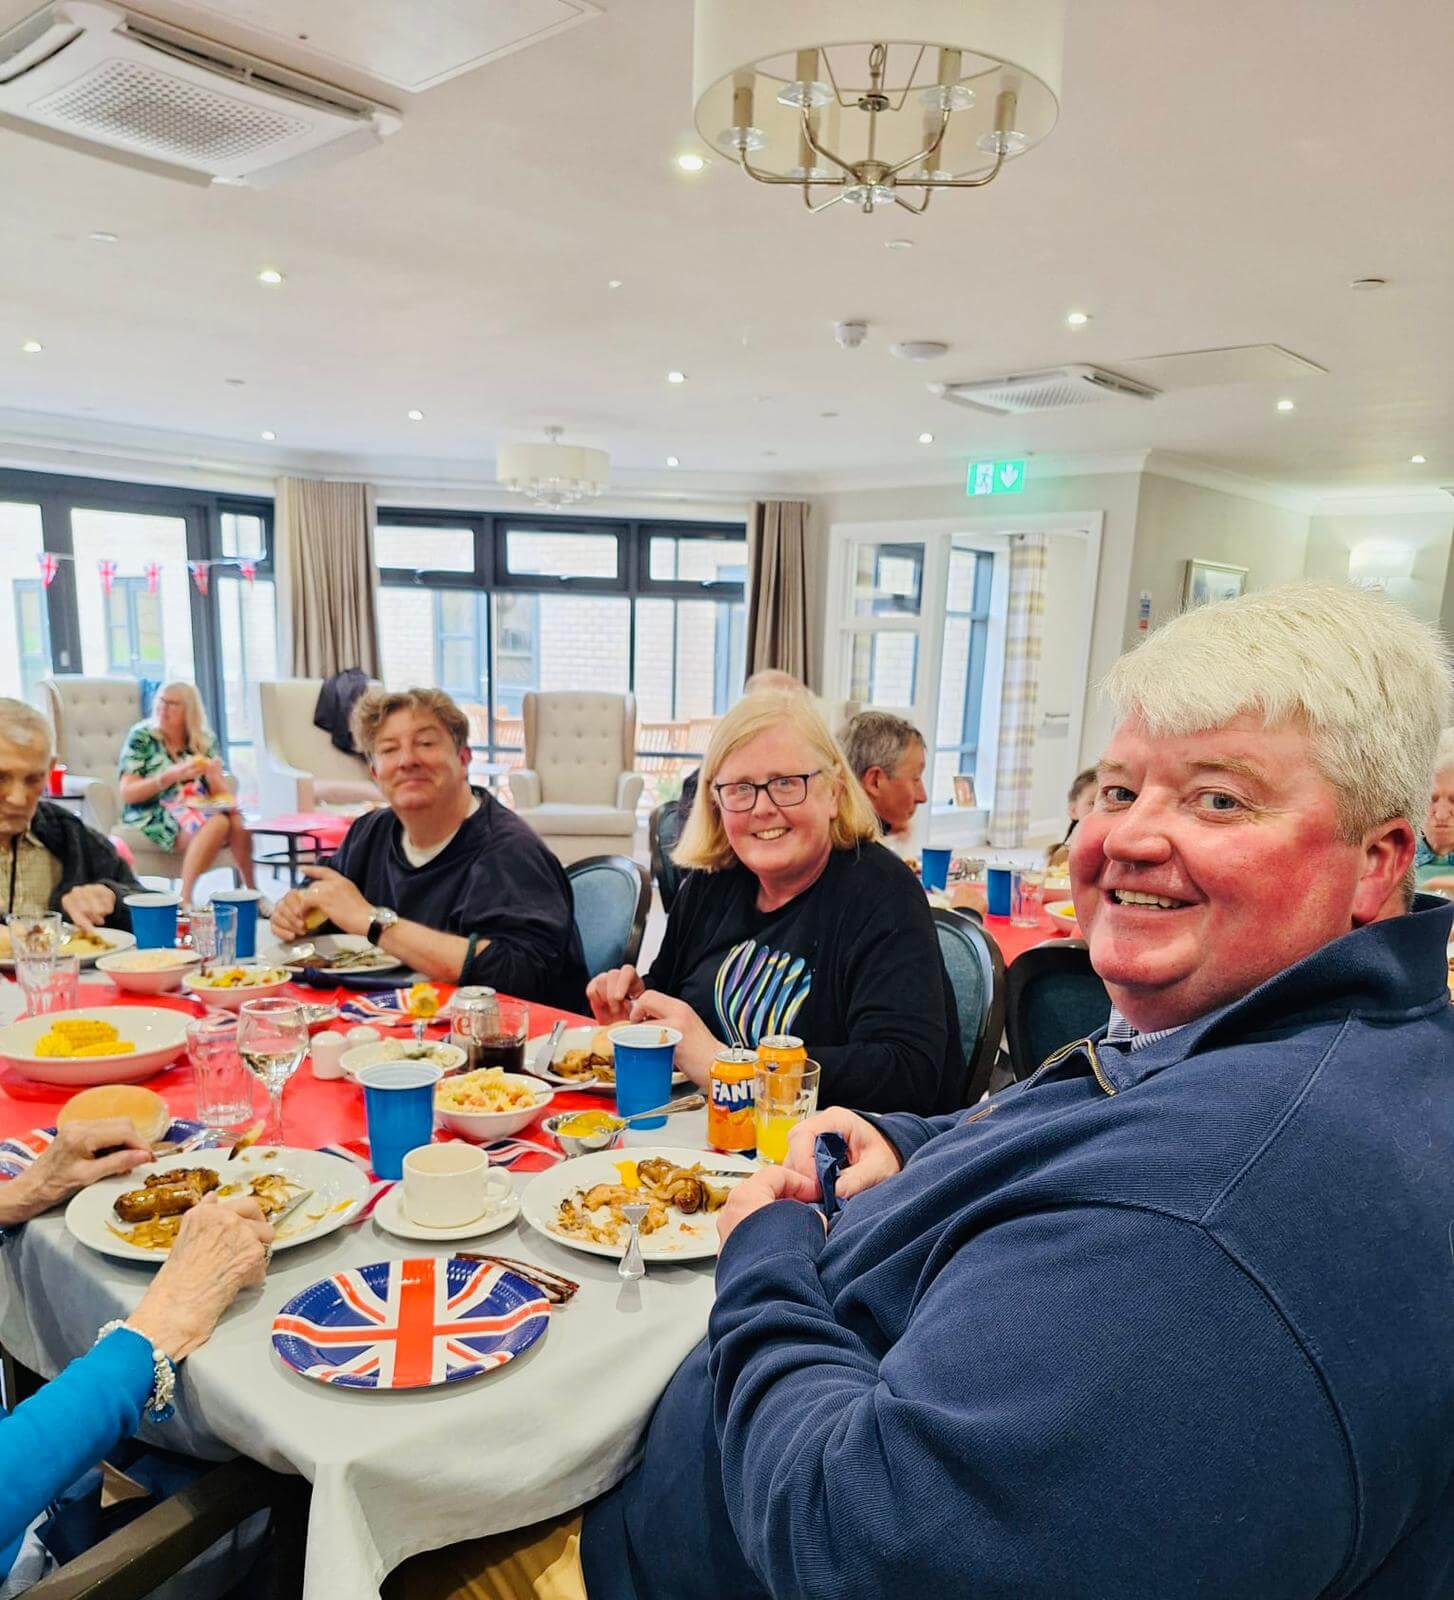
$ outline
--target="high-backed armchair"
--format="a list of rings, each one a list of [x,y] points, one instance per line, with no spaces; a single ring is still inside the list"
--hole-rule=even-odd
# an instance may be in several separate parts
[[[181,853],[161,850],[136,828],[120,823],[119,758],[128,731],[142,717],[140,684],[132,678],[64,675],[42,680],[46,709],[55,730],[57,758],[67,766],[68,776],[84,784],[83,816],[99,832],[119,838],[129,847],[138,876],[179,877]],[[230,850],[222,849],[214,865],[227,868],[235,866]]]
[[[378,803],[383,799],[363,758],[337,750],[327,732],[314,726],[313,717],[323,679],[317,678],[260,681],[257,686],[258,709],[254,725],[259,731],[257,761],[260,807],[266,816],[282,816]]]
[[[523,699],[524,768],[508,774],[516,811],[533,826],[564,864],[601,854],[630,854],[636,822],[635,813],[643,785],[642,775],[634,771],[636,707],[634,695],[581,691],[526,693]]]

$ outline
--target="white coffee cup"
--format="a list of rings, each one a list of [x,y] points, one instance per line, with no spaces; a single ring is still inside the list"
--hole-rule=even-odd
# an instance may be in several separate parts
[[[409,1221],[424,1227],[453,1228],[479,1221],[505,1203],[513,1189],[507,1172],[491,1168],[484,1150],[458,1140],[418,1147],[406,1153],[403,1159],[403,1209]]]

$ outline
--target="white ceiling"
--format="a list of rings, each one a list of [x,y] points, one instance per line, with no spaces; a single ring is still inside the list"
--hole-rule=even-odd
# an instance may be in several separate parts
[[[602,15],[411,98],[354,73],[346,83],[403,107],[405,128],[377,150],[273,190],[193,189],[0,131],[0,424],[33,439],[128,425],[139,441],[181,437],[204,453],[303,467],[335,463],[488,478],[495,442],[559,422],[573,441],[608,447],[619,465],[678,487],[953,477],[974,456],[1166,450],[1288,490],[1331,495],[1421,489],[1454,482],[1454,189],[1447,172],[1454,141],[1454,6],[1422,0],[1071,0],[1062,120],[1050,139],[984,192],[938,196],[926,218],[834,211],[812,218],[789,192],[760,189],[721,159],[695,180],[673,170],[673,151],[692,145],[688,0],[604,0]],[[1166,352],[1274,342],[1328,369],[1287,382],[1189,389],[1156,400],[1021,419],[984,419],[931,398],[925,385],[1085,360],[1110,367]],[[888,346],[903,338],[948,340],[952,353],[931,368],[895,361]],[[839,350],[830,327],[844,317],[871,324],[862,350]],[[203,19],[179,0],[152,0],[147,9],[172,20]],[[299,28],[342,0],[295,0]],[[0,0],[0,25],[29,14],[34,0]],[[1383,292],[1350,293],[1352,278],[1387,277]],[[287,272],[279,289],[255,281],[265,263]],[[1062,322],[1073,306],[1095,317],[1079,332]],[[299,43],[288,63],[322,71]]]

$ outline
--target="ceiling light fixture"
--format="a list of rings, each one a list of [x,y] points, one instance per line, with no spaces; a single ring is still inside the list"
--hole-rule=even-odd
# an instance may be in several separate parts
[[[1277,401],[1276,408],[1279,412],[1290,412],[1295,410],[1295,401],[1289,398],[1282,398]]]
[[[810,211],[843,202],[866,213],[888,204],[921,214],[937,189],[977,188],[992,182],[1007,162],[1046,138],[1057,119],[1064,29],[1064,0],[1018,0],[1012,7],[954,0],[918,0],[895,16],[913,15],[912,25],[896,25],[897,38],[863,37],[863,0],[799,0],[791,7],[762,0],[695,0],[694,97],[697,132],[761,184],[796,186]]]
[[[666,464],[668,468],[675,468],[680,465],[679,458],[673,454],[666,457]]]
[[[284,275],[280,270],[270,267],[266,267],[259,270],[257,274],[258,281],[266,285],[274,286],[285,282]]]
[[[264,441],[271,442],[275,440],[277,436],[274,430],[263,430],[260,436]]]
[[[1360,292],[1374,292],[1387,286],[1387,279],[1380,277],[1366,277],[1353,280],[1349,286],[1352,290]]]
[[[668,372],[667,377],[667,381],[672,384],[677,385],[685,383],[686,379],[686,373],[675,369]]]
[[[610,456],[605,450],[560,444],[562,429],[558,427],[545,428],[547,443],[532,442],[502,444],[497,450],[496,477],[509,492],[523,494],[534,503],[554,510],[588,497],[600,496],[609,481]]]
[[[1065,319],[1068,326],[1075,328],[1084,327],[1091,319],[1090,314],[1081,310],[1073,310],[1067,314]]]
[[[419,422],[424,420],[424,413],[420,410],[416,408],[411,408],[406,412],[407,419],[414,422]]]
[[[608,280],[607,285],[608,289],[613,290],[619,290],[623,285],[623,281],[619,278],[613,278]]]
[[[676,155],[675,164],[683,173],[694,174],[700,173],[707,165],[706,158],[694,152],[686,152]]]
[[[1415,454],[1410,457],[1410,464],[1421,465],[1426,464],[1426,457],[1422,454]]]
[[[907,251],[913,249],[913,241],[909,239],[898,238],[885,241],[885,248],[894,251]]]
[[[119,242],[119,236],[113,232],[101,230],[90,231],[89,237],[92,241],[111,244]]]
[[[921,445],[928,445],[934,443],[934,435],[930,432],[922,432],[918,437],[918,443]]]
[[[24,354],[32,355],[42,353],[44,347],[40,342],[34,339],[27,339],[22,342],[21,349]]]

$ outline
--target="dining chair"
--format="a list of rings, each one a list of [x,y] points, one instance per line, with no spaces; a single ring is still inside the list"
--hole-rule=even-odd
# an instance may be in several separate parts
[[[1112,1005],[1104,984],[1091,965],[1087,946],[1084,940],[1055,938],[1025,950],[1008,968],[1005,1022],[1008,1048],[1015,1079],[1027,1079],[1055,1050],[1097,1031],[1106,1024]]]
[[[602,855],[579,860],[565,868],[573,893],[575,923],[580,936],[588,978],[617,967],[635,963],[640,952],[651,896],[651,878],[646,868],[625,855]]]
[[[954,996],[962,1051],[965,1059],[963,1106],[976,1104],[988,1087],[1004,1023],[1005,991],[1005,967],[999,947],[981,925],[958,911],[937,907],[931,908],[940,950]]]
[[[655,879],[664,911],[669,914],[686,872],[671,859],[671,851],[676,847],[685,823],[686,811],[679,799],[664,802],[652,811],[649,821],[649,846],[652,875]]]

